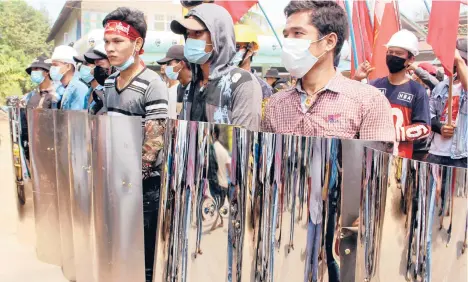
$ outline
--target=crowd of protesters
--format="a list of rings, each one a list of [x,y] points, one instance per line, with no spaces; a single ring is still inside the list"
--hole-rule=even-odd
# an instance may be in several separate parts
[[[67,110],[86,110],[95,115],[141,116],[144,135],[143,162],[145,237],[146,253],[147,278],[151,280],[157,216],[163,142],[166,118],[236,125],[251,130],[287,134],[396,142],[395,154],[450,166],[467,167],[468,148],[467,71],[467,39],[459,39],[455,52],[452,112],[448,112],[449,79],[433,65],[426,63],[416,65],[415,61],[419,53],[417,36],[407,30],[400,30],[388,41],[386,62],[390,75],[371,81],[366,79],[374,67],[367,62],[362,63],[351,78],[347,78],[337,70],[341,49],[348,36],[349,27],[346,12],[333,1],[291,1],[284,10],[287,21],[283,31],[282,64],[295,80],[292,84],[275,69],[269,69],[263,77],[252,69],[251,65],[260,46],[257,36],[248,26],[234,25],[230,14],[221,6],[211,3],[200,3],[191,7],[184,19],[171,21],[170,27],[173,33],[184,36],[185,45],[173,45],[157,63],[161,66],[161,75],[149,69],[142,60],[147,30],[144,13],[138,10],[122,7],[108,14],[103,21],[104,41],[80,55],[70,46],[57,46],[51,57],[39,56],[26,70],[38,88],[24,97],[27,108],[45,108]],[[447,122],[450,114],[453,122]]]

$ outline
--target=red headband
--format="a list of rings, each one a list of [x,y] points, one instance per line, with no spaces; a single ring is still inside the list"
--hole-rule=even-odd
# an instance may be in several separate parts
[[[132,26],[124,22],[115,20],[111,20],[106,23],[105,30],[105,34],[113,34],[123,36],[130,39],[134,41],[135,40],[142,37],[138,31]],[[139,53],[140,55],[144,53],[144,49],[140,49]]]

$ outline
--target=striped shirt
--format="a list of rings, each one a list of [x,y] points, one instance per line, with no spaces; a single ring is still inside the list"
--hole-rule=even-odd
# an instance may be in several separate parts
[[[168,91],[165,84],[157,73],[145,67],[139,74],[135,76],[129,84],[123,89],[119,91],[116,83],[119,72],[112,74],[105,82],[105,95],[107,103],[107,107],[108,115],[141,116],[143,119],[143,127],[146,120],[166,119],[168,116]]]

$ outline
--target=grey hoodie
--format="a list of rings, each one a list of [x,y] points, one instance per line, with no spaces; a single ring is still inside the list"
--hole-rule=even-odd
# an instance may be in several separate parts
[[[188,91],[184,89],[184,103],[181,118],[186,120],[203,121],[241,126],[250,130],[258,131],[260,127],[262,96],[261,87],[257,80],[251,73],[229,64],[236,53],[235,44],[234,26],[230,14],[221,6],[214,4],[202,4],[189,11],[186,17],[195,16],[202,21],[210,32],[213,45],[213,53],[210,59],[210,72],[208,85],[204,89],[200,89],[198,81],[190,83],[189,88],[196,86]],[[197,67],[193,72],[201,71]]]

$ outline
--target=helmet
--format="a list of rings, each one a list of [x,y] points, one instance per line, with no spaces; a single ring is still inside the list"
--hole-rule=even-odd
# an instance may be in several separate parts
[[[47,60],[46,63],[50,63],[53,61],[59,61],[64,63],[71,64],[76,67],[76,63],[73,57],[78,57],[78,54],[76,50],[72,47],[65,45],[60,45],[62,46],[57,46],[54,50],[51,59]]]
[[[239,43],[254,43],[253,51],[258,51],[259,47],[258,39],[256,34],[252,29],[252,28],[247,25],[246,25],[239,24],[234,27],[236,42]]]
[[[418,38],[411,32],[405,29],[399,31],[394,34],[386,45],[387,49],[389,47],[398,47],[406,50],[410,52],[415,56],[419,55],[419,51],[418,44],[419,46]]]

